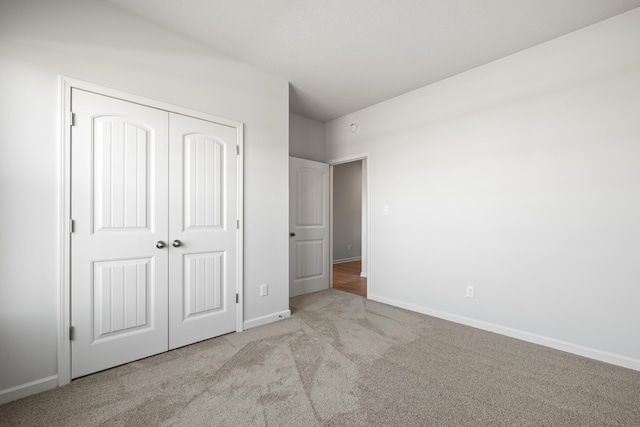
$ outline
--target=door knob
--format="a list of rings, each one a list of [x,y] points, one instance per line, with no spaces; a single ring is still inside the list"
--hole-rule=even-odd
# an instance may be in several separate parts
[[[291,237],[295,237],[296,235],[296,233],[292,232],[290,232],[289,235]]]
[[[179,240],[175,240],[172,242],[172,246],[176,248],[180,247],[181,245],[182,247],[182,242]]]
[[[166,243],[163,241],[159,241],[156,243],[156,247],[159,249],[165,248],[166,247]]]

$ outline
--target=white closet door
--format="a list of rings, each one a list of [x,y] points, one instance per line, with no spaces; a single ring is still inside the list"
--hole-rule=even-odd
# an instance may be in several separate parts
[[[72,104],[75,120],[71,135],[71,216],[74,222],[74,231],[71,237],[71,321],[75,334],[72,344],[72,374],[74,378],[158,353],[167,350],[167,297],[168,247],[156,248],[157,242],[168,242],[168,158],[168,113],[163,111],[80,90],[72,89]]]
[[[169,240],[171,245],[169,275],[169,348],[175,348],[236,330],[238,245],[236,222],[238,218],[237,141],[237,132],[236,128],[172,113],[170,117],[170,177]]]

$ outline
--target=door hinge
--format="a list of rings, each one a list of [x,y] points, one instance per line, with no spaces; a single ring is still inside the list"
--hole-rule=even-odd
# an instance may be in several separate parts
[[[239,303],[239,295],[240,294],[236,293],[236,303]]]
[[[71,341],[75,340],[75,329],[72,325],[69,329],[69,340]]]
[[[238,218],[236,221],[236,229],[239,230],[240,226],[240,221]]]
[[[70,127],[74,126],[74,120],[75,116],[73,112],[71,112],[71,111],[67,113],[67,122]]]
[[[239,145],[236,145],[236,154],[239,155],[240,153],[240,149]]]
[[[74,220],[70,218],[68,227],[69,231],[69,235],[70,234],[74,232]]]

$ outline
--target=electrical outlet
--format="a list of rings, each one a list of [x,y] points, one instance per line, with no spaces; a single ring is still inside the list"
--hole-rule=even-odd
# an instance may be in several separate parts
[[[268,295],[268,284],[261,284],[260,287],[260,296],[263,297]]]
[[[466,296],[470,298],[474,298],[474,286],[467,286],[466,289]]]
[[[347,251],[351,251],[351,245],[347,245]]]

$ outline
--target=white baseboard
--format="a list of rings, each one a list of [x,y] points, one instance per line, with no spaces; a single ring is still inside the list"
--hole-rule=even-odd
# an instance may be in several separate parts
[[[335,260],[334,259],[333,264],[337,264],[344,263],[361,260],[361,257],[359,256],[357,257],[347,258]]]
[[[53,375],[51,376],[36,380],[0,391],[0,405],[6,403],[31,395],[55,388],[58,386],[58,375]]]
[[[248,329],[268,324],[286,318],[290,318],[291,314],[290,310],[283,311],[256,318],[244,321],[243,325],[245,330]]]
[[[640,371],[640,360],[627,357],[547,337],[466,317],[427,308],[373,294],[368,294],[368,299],[382,303],[450,321],[472,327],[552,348],[585,357],[638,371]]]

